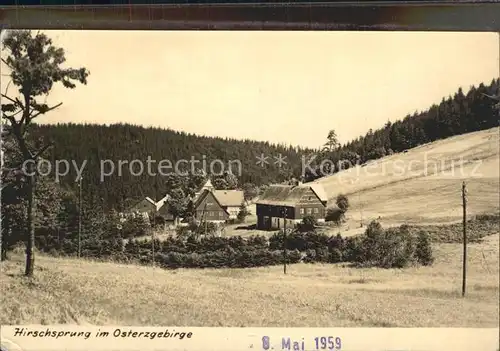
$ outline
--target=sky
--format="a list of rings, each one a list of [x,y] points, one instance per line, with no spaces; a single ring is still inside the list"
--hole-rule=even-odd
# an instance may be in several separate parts
[[[323,144],[330,129],[335,129],[342,144],[364,134],[371,128],[377,129],[387,122],[404,118],[408,114],[424,110],[462,87],[465,92],[473,85],[489,84],[492,79],[500,76],[499,37],[497,33],[415,32],[250,31],[46,31],[56,45],[65,48],[68,66],[89,68],[88,85],[71,90],[56,86],[47,99],[48,104],[63,102],[62,106],[39,119],[39,123],[76,122],[109,124],[119,122],[166,128],[204,135],[260,140],[316,148]]]

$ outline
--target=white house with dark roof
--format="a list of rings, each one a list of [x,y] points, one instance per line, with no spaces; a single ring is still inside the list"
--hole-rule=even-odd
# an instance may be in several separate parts
[[[243,191],[237,190],[214,190],[213,192],[215,196],[221,205],[229,214],[229,219],[236,219],[241,207],[242,203],[244,203],[244,195]]]

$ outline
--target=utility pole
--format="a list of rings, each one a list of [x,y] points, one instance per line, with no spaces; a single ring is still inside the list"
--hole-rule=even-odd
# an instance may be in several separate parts
[[[79,215],[78,234],[78,258],[80,258],[81,254],[81,240],[82,220],[82,176],[80,176],[78,181],[79,193]]]
[[[4,132],[3,131],[3,114],[1,108],[0,111],[0,171],[3,170],[4,162],[3,141]],[[3,236],[3,217],[0,213],[0,261],[2,260],[3,256],[2,246]],[[1,198],[1,191],[3,191],[4,186],[2,182],[2,178],[0,175],[0,210],[2,205]],[[0,39],[1,37],[4,32],[0,29]],[[1,102],[1,96],[0,98],[0,104]]]
[[[362,229],[363,225],[363,213],[361,201],[360,196],[360,192],[358,192],[358,201],[360,209],[360,226]]]
[[[464,298],[466,291],[466,280],[467,260],[467,234],[466,219],[467,211],[466,213],[467,197],[467,192],[465,180],[462,185],[462,189],[463,211],[463,267],[462,290],[462,295]]]
[[[156,215],[156,203],[155,205],[155,209],[153,213],[153,225],[151,229],[152,241],[152,267],[156,266],[155,265],[155,233]],[[156,200],[156,197],[155,198]]]
[[[4,162],[3,138],[4,137],[3,122],[3,113],[1,108],[0,110],[0,159],[1,157],[0,164],[0,170],[3,170]],[[5,247],[3,243],[4,238],[3,235],[3,217],[0,213],[0,262],[3,257],[3,250],[5,250]],[[2,183],[2,177],[0,177],[0,210],[2,205],[1,198],[1,191],[3,191],[6,186]],[[3,36],[7,31],[0,28],[0,43],[3,39]],[[0,98],[0,105],[1,103],[1,96]]]
[[[155,179],[155,194],[154,199],[155,203],[154,205],[155,207],[153,213],[153,224],[151,229],[152,243],[152,267],[156,266],[155,265],[155,234],[156,222],[157,210],[158,188],[158,184]]]
[[[285,206],[283,210],[284,220],[284,228],[283,247],[284,266],[284,274],[286,274],[287,268],[287,254],[286,241],[287,237],[286,226],[287,213],[287,209]]]

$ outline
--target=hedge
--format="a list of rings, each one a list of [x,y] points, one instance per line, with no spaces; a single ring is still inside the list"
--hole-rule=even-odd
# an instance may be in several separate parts
[[[232,249],[201,253],[181,253],[177,252],[161,253],[155,255],[155,262],[165,268],[245,268],[278,265],[284,263],[283,251],[273,251],[266,249],[256,249],[252,251],[241,251]],[[301,253],[295,250],[287,253],[287,263],[298,263],[301,259]]]
[[[193,236],[182,238],[170,237],[163,241],[157,239],[153,242],[149,239],[131,239],[125,244],[119,233],[112,232],[102,233],[93,237],[86,235],[81,240],[81,257],[103,258],[151,264],[154,246],[155,263],[166,268],[243,268],[283,264],[283,247],[284,237],[283,233],[277,233],[268,238],[258,235],[245,238],[239,236],[227,237],[206,236],[201,238]],[[340,235],[330,236],[314,231],[304,232],[294,231],[286,237],[287,263],[307,262],[337,263],[343,262],[361,266],[373,266],[385,268],[404,267],[411,265],[431,265],[433,261],[430,234],[423,230],[416,232],[415,228],[407,226],[385,229],[377,222],[371,222],[363,235],[345,238]],[[40,236],[38,243],[44,242],[50,253],[60,255],[74,255],[78,247],[76,237],[71,237],[58,243],[57,249],[49,236]]]
[[[198,254],[223,250],[231,248],[235,250],[245,251],[254,250],[268,249],[268,243],[265,236],[252,236],[247,238],[243,238],[239,236],[229,237],[205,237],[198,239],[191,236],[186,239],[182,239],[170,237],[163,241],[155,240],[154,246],[156,250],[163,253],[176,252],[185,254],[192,253],[198,253]],[[151,250],[153,245],[151,239],[132,239],[125,246],[125,252],[138,253],[144,250]]]

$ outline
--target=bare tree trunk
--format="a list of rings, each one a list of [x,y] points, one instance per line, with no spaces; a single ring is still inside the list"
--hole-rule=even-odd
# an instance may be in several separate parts
[[[5,261],[8,259],[7,250],[8,239],[11,237],[10,228],[10,227],[7,223],[6,219],[2,217],[1,238],[0,257],[0,261]]]
[[[3,217],[0,213],[0,262],[5,260],[6,259],[6,255],[4,258],[4,249],[5,251],[4,245],[2,245],[4,239],[3,236],[4,224]],[[0,211],[1,209],[1,197],[0,199]],[[0,187],[1,185],[1,180],[0,182]],[[1,139],[1,135],[0,137]]]
[[[27,220],[27,228],[26,259],[26,263],[25,276],[33,276],[34,270],[35,258],[34,254],[35,240],[34,213],[35,209],[35,189],[36,177],[34,174],[33,167],[30,163],[30,174],[28,177],[28,197]]]

